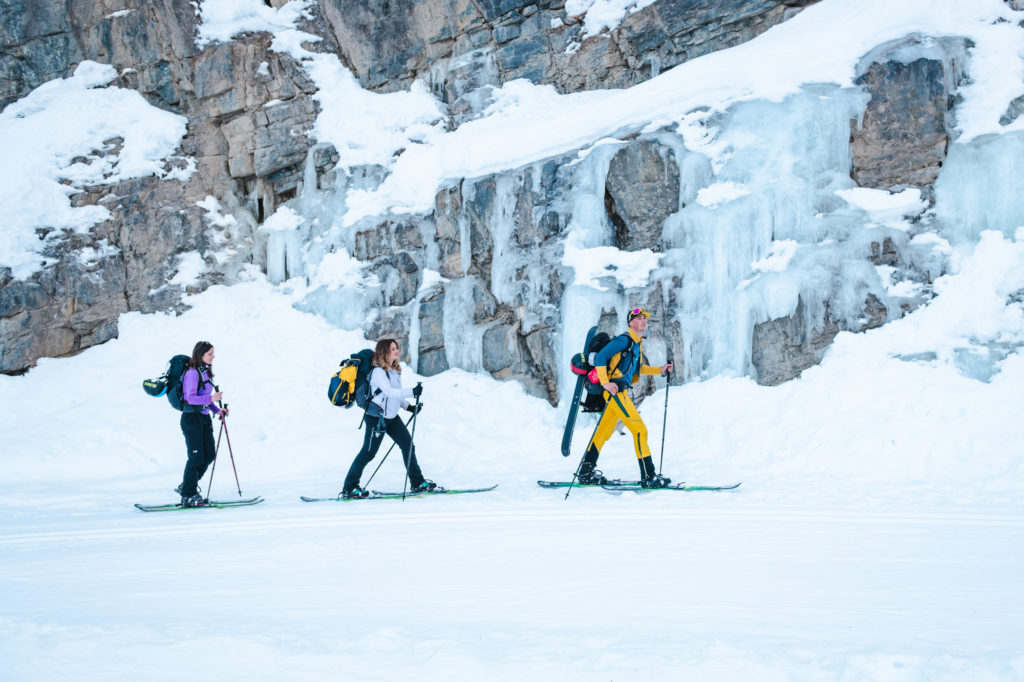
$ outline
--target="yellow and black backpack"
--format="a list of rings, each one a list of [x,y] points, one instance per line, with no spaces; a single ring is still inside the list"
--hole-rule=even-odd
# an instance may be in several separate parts
[[[331,376],[328,389],[328,398],[333,405],[348,408],[355,404],[364,409],[368,409],[370,396],[369,385],[369,375],[372,368],[373,350],[368,348],[352,355],[341,362],[338,371]]]

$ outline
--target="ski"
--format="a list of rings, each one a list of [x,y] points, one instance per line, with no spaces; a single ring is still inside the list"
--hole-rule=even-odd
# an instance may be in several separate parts
[[[450,489],[439,486],[433,490],[415,493],[419,495],[460,494],[485,492],[493,490],[498,487],[498,483],[489,487],[461,489]],[[385,496],[396,496],[401,497],[401,493],[377,491],[370,491],[374,494]],[[407,497],[410,493],[406,493]]]
[[[362,498],[345,498],[340,495],[333,497],[315,497],[299,496],[303,502],[322,502],[326,501],[341,502],[357,502],[370,500],[393,499],[403,499],[402,493],[380,493],[372,490],[369,496]],[[407,492],[403,497],[414,497],[419,496],[423,493],[417,492]]]
[[[578,482],[562,481],[538,481],[538,486],[545,488],[554,488],[581,487],[585,488],[592,487],[602,487],[602,484],[582,484]],[[635,486],[639,486],[639,481],[623,481],[615,479],[608,482],[609,485]]]
[[[207,501],[198,506],[192,507],[186,507],[179,503],[174,504],[152,505],[135,504],[134,506],[138,509],[145,512],[153,512],[183,510],[193,509],[216,508],[220,509],[233,507],[248,506],[255,505],[265,500],[258,496],[250,499],[219,501]]]
[[[586,376],[580,374],[577,379],[569,409],[561,443],[561,452],[564,457],[568,457],[570,451],[572,438],[574,431],[576,420],[579,410],[579,406],[585,385]],[[588,331],[582,353],[587,354],[591,343],[599,327],[595,325]]]
[[[631,491],[641,493],[651,492],[661,490],[688,491],[719,491],[732,490],[740,486],[741,483],[730,485],[720,486],[698,485],[687,485],[686,483],[674,484],[658,488],[648,488],[642,487],[639,483],[627,484],[618,484],[611,483],[600,486],[605,490],[609,492],[616,493],[627,491]]]

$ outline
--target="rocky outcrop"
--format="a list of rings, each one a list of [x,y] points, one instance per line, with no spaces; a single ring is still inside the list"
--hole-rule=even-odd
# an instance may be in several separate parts
[[[546,161],[517,171],[460,183],[439,192],[435,201],[434,236],[440,273],[447,280],[422,295],[419,310],[420,331],[418,372],[429,375],[449,368],[448,354],[480,356],[480,369],[497,378],[518,380],[531,392],[557,402],[557,390],[560,307],[567,271],[551,264],[558,263],[567,222],[560,194],[568,182],[561,169],[568,159]],[[477,343],[468,333],[455,339],[444,335],[445,326],[465,330],[483,328],[478,348],[464,348],[466,343]],[[459,306],[444,305],[447,296],[458,296]]]
[[[861,63],[865,72],[854,81],[871,95],[861,125],[853,128],[851,136],[852,177],[860,186],[885,189],[908,185],[922,187],[931,185],[938,176],[955,127],[952,112],[955,91],[961,81],[967,43],[948,39],[939,42],[938,50],[918,35],[879,47]]]
[[[611,160],[605,187],[605,199],[606,211],[616,231],[616,245],[623,250],[632,251],[646,248],[661,250],[661,231],[665,220],[679,208],[680,186],[680,172],[672,149],[662,146],[653,140],[640,140],[620,149]]]
[[[809,328],[802,299],[793,314],[756,325],[752,336],[752,363],[756,370],[758,384],[774,386],[799,376],[802,371],[819,363],[828,347],[839,331],[837,323],[826,314],[822,322],[823,330],[815,334]]]
[[[419,317],[420,333],[418,347],[418,366],[417,371],[425,376],[431,376],[450,369],[444,349],[445,338],[443,329],[444,319],[444,288],[439,286],[434,288],[424,295],[421,301],[419,309]]]
[[[308,136],[317,112],[310,95],[316,90],[303,69],[291,58],[269,50],[269,36],[256,34],[198,51],[194,44],[196,21],[194,4],[183,0],[127,1],[112,7],[106,4],[17,0],[5,5],[0,16],[0,102],[11,103],[47,80],[68,76],[86,58],[113,65],[120,75],[111,85],[138,90],[155,106],[189,117],[188,129],[180,154],[195,160],[196,170],[187,180],[144,178],[111,186],[89,187],[74,197],[75,205],[103,204],[113,215],[88,233],[57,241],[48,256],[57,262],[21,282],[0,267],[0,297],[8,303],[0,308],[0,372],[21,372],[40,357],[72,353],[116,335],[116,317],[127,310],[166,310],[177,305],[185,288],[171,283],[181,253],[198,251],[206,261],[208,272],[192,285],[198,289],[232,277],[244,262],[261,262],[263,257],[252,228],[281,202],[296,195],[306,157],[314,141]],[[214,195],[235,221],[231,226],[210,226],[196,203]],[[84,272],[79,261],[82,248],[104,253],[101,267],[90,264]],[[325,150],[317,156],[317,171],[326,173],[338,159]]]
[[[800,376],[803,371],[821,362],[827,349],[840,331],[864,331],[879,327],[888,320],[888,311],[875,295],[869,294],[864,303],[863,314],[856,325],[847,324],[833,317],[826,302],[824,315],[820,321],[808,320],[803,299],[798,300],[797,308],[792,314],[755,325],[751,342],[752,362],[758,383],[762,385],[775,386]]]
[[[554,85],[563,93],[589,89],[628,87],[687,60],[747,41],[788,17],[790,13],[818,0],[662,0],[628,16],[608,36],[586,35],[582,17],[566,15],[564,0],[368,0],[321,0],[327,30],[340,47],[342,57],[366,88],[383,91],[406,90],[414,80],[428,76],[438,96],[457,111],[472,107],[469,97],[482,85],[498,85],[517,78]]]
[[[67,244],[65,248],[76,252],[31,280],[12,280],[0,274],[0,367],[15,371],[33,365],[37,358],[62,356],[117,337],[117,317],[129,309],[125,289],[125,271],[118,257],[94,253],[92,258],[84,257],[84,251]]]

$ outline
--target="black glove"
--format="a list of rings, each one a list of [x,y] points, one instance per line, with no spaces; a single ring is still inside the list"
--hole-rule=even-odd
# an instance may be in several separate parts
[[[423,409],[423,403],[419,403],[415,405],[407,405],[406,408],[410,413],[417,414]]]
[[[418,383],[412,390],[413,396],[418,399],[421,395],[423,390],[421,383]]]

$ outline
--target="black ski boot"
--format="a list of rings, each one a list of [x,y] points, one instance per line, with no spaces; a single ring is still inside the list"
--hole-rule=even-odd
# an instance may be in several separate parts
[[[363,499],[369,497],[370,493],[366,490],[357,485],[357,486],[351,489],[342,491],[340,497],[344,499]]]
[[[183,492],[184,483],[177,486],[173,491],[180,496],[184,496],[182,490]],[[197,493],[201,493],[201,487],[197,485],[196,490]]]
[[[640,485],[645,488],[662,488],[667,486],[671,483],[671,479],[660,475],[656,471],[651,457],[648,456],[643,458],[639,459],[639,463],[641,475]]]
[[[437,484],[433,481],[428,479],[424,479],[422,483],[416,486],[412,487],[411,492],[416,493],[429,492],[434,490],[438,488]]]
[[[197,492],[196,494],[189,497],[181,497],[181,507],[197,507],[205,505],[206,500]]]
[[[591,444],[581,464],[578,476],[578,482],[582,485],[602,485],[607,483],[608,481],[603,475],[601,471],[596,469],[596,463],[600,452]]]

